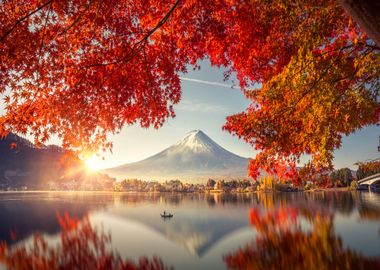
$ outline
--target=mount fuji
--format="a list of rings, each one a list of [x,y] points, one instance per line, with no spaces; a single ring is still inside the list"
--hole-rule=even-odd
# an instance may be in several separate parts
[[[201,130],[194,130],[189,133],[183,138],[173,145],[155,155],[141,161],[122,165],[114,168],[105,169],[104,172],[113,177],[121,178],[135,178],[147,180],[164,180],[177,179],[189,181],[199,180],[200,181],[206,180],[211,177],[216,178],[230,179],[240,177],[247,177],[247,168],[249,159],[237,155],[228,151],[216,143]]]

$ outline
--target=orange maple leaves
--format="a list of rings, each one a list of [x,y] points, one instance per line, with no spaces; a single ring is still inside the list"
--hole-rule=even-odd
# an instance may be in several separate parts
[[[264,69],[261,88],[247,92],[247,97],[252,100],[252,104],[245,112],[228,117],[224,128],[253,145],[260,152],[251,162],[248,173],[255,178],[263,171],[277,175],[282,179],[291,179],[296,182],[300,181],[296,166],[302,155],[307,154],[311,156],[315,174],[332,167],[333,151],[341,145],[342,136],[347,135],[364,126],[379,123],[379,110],[378,93],[380,69],[379,58],[380,47],[374,45],[341,8],[334,1],[325,1],[319,2],[309,1],[298,5],[297,4],[285,3],[289,10],[289,31],[281,36],[288,36],[287,49],[267,52],[271,55],[268,59],[280,59],[285,60],[280,62],[272,60],[272,72],[268,74]],[[262,4],[263,12],[275,9],[272,4]],[[270,39],[268,43],[283,42]]]

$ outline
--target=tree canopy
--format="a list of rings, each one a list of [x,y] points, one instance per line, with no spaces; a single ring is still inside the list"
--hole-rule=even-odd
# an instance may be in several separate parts
[[[331,180],[334,182],[336,181],[340,181],[345,185],[347,186],[350,185],[353,178],[351,170],[348,168],[341,168],[336,171],[332,172],[331,176]]]
[[[52,134],[61,137],[64,146],[77,150],[91,151],[101,148],[108,149],[113,146],[107,139],[107,134],[118,132],[123,126],[138,123],[143,127],[161,127],[169,117],[175,117],[174,107],[181,99],[180,75],[190,67],[196,68],[199,60],[207,58],[214,66],[224,66],[227,70],[225,76],[236,75],[245,94],[253,102],[245,112],[228,117],[224,128],[253,145],[260,153],[250,162],[249,175],[256,178],[261,169],[284,177],[296,179],[295,165],[302,154],[310,154],[315,171],[331,166],[334,150],[340,146],[342,137],[366,125],[379,123],[379,94],[380,48],[369,38],[336,1],[328,0],[291,1],[287,0],[275,1],[252,0],[248,1],[223,0],[203,1],[190,0],[126,1],[94,0],[18,0],[2,2],[0,9],[0,91],[3,95],[4,112],[0,117],[0,131],[3,135],[10,131],[34,135],[36,143],[44,143]]]
[[[376,160],[374,160],[366,162],[359,162],[355,165],[358,165],[357,176],[358,180],[363,179],[369,176],[374,175],[378,173],[380,173],[380,160],[378,159]]]

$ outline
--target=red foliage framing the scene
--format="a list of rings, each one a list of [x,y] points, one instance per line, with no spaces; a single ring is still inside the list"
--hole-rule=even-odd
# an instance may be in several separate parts
[[[138,123],[144,127],[161,127],[167,118],[175,116],[173,106],[180,101],[181,93],[179,74],[185,73],[189,67],[197,67],[198,60],[208,58],[213,65],[226,67],[226,76],[236,75],[244,92],[253,103],[246,111],[228,118],[224,128],[253,145],[260,153],[250,162],[249,175],[256,178],[261,170],[276,174],[282,178],[297,179],[296,164],[302,154],[311,154],[316,171],[331,166],[333,150],[340,146],[342,137],[364,126],[378,122],[380,110],[378,99],[379,79],[379,48],[358,26],[335,0],[284,1],[246,1],[224,0],[203,1],[189,0],[128,1],[92,0],[27,0],[23,1],[3,1],[0,8],[0,91],[3,95],[4,112],[0,117],[0,133],[14,132],[34,135],[36,143],[44,143],[53,133],[61,138],[64,146],[76,150],[91,151],[111,148],[112,144],[107,139],[107,134],[119,132],[123,126]]]

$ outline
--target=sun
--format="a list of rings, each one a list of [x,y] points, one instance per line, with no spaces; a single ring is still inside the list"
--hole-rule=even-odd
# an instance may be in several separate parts
[[[86,163],[88,169],[91,170],[98,170],[99,168],[100,163],[98,159],[94,154],[93,156],[92,156],[87,159],[86,159],[85,163]]]

